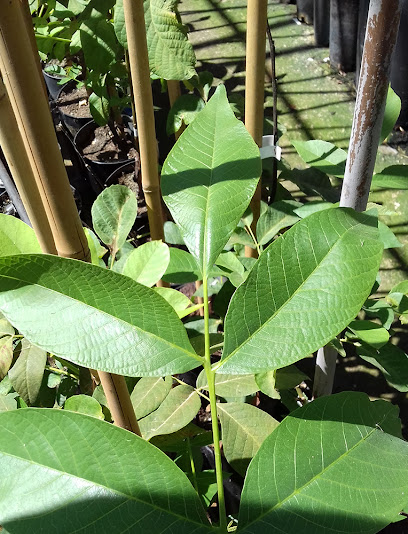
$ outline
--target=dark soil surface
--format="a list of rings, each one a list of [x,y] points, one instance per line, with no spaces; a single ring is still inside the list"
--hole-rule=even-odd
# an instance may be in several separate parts
[[[131,140],[122,139],[119,147],[110,128],[106,124],[106,126],[97,127],[91,140],[90,144],[83,149],[83,155],[93,161],[103,161],[108,162],[131,159],[139,159],[139,155]]]
[[[89,108],[86,88],[84,86],[79,88],[75,87],[70,87],[67,91],[63,90],[58,98],[57,103],[62,113],[79,118],[92,118]]]

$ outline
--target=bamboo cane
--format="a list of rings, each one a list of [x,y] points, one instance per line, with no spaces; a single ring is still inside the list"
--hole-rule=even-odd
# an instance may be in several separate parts
[[[262,147],[264,104],[265,55],[266,41],[267,9],[267,0],[248,0],[247,7],[246,62],[245,103],[245,124],[248,131],[251,135],[258,146]],[[253,213],[253,221],[251,226],[254,236],[256,232],[256,226],[260,213],[261,189],[261,182],[260,182],[253,197],[250,205]],[[257,251],[249,247],[245,247],[245,255],[248,257],[257,257]]]
[[[340,201],[340,207],[350,207],[358,211],[362,211],[366,209],[382,125],[389,82],[392,54],[395,46],[401,13],[401,0],[371,0],[368,17],[365,41],[351,135],[349,149]],[[332,392],[336,357],[331,347],[326,347],[318,352],[314,384],[314,396],[328,395]]]
[[[57,252],[51,229],[31,167],[16,121],[11,105],[2,80],[0,79],[0,144],[11,173],[41,247],[43,253],[56,254]]]
[[[151,236],[153,240],[164,240],[163,220],[158,170],[157,146],[152,97],[146,35],[145,31],[139,31],[145,26],[144,17],[143,0],[123,0],[128,47],[129,60],[135,104],[141,163],[142,186],[145,197]]]
[[[26,153],[40,194],[42,207],[47,216],[58,254],[62,256],[89,261],[91,255],[72,194],[62,157],[58,145],[38,65],[38,52],[34,47],[35,40],[29,34],[34,30],[27,25],[26,0],[9,0],[2,8],[0,20],[0,70],[3,74],[4,81],[23,141]],[[137,430],[134,421],[135,417],[124,377],[100,373],[102,385],[108,392],[110,409],[116,425]],[[27,203],[34,208],[33,200],[30,196]]]

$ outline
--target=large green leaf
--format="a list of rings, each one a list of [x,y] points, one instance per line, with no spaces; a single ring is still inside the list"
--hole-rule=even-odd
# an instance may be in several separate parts
[[[350,209],[339,208],[321,211],[302,220],[271,244],[262,254],[245,281],[236,291],[231,301],[225,322],[225,339],[224,350],[218,372],[229,374],[257,373],[286,366],[301,359],[333,339],[356,315],[369,294],[376,277],[382,253],[382,246],[377,237],[376,219],[370,214],[359,214]]]
[[[6,256],[15,254],[34,253],[40,253],[41,249],[34,231],[33,229],[23,222],[15,217],[8,215],[0,214],[0,256]]]
[[[187,425],[196,415],[201,405],[201,401],[199,396],[192,387],[185,385],[180,385],[171,390],[157,410],[139,421],[140,430],[144,438],[148,440],[154,436],[173,433]]]
[[[135,249],[128,257],[123,268],[122,273],[140,283],[149,287],[157,283],[161,278],[165,272],[170,262],[170,254],[169,247],[161,241],[150,241]]]
[[[319,140],[313,140],[309,141],[292,141],[292,143],[301,158],[309,165],[316,168],[325,173],[335,176],[343,177],[345,169],[345,165],[347,158],[347,153],[343,150],[328,142]]]
[[[393,165],[383,169],[382,171],[373,175],[372,182],[372,186],[374,186],[389,189],[408,189],[408,165]]]
[[[9,372],[10,380],[14,388],[27,404],[33,404],[37,398],[41,385],[44,373],[47,357],[46,351],[37,347],[24,338],[22,340],[22,348],[16,362]]]
[[[151,71],[157,76],[169,80],[188,80],[197,73],[194,68],[196,60],[192,46],[187,37],[187,28],[180,23],[177,8],[178,0],[144,0],[144,9],[149,62]],[[127,43],[125,20],[123,6],[123,0],[117,0],[115,7],[114,28],[119,42],[127,49]]]
[[[110,65],[115,61],[118,45],[112,24],[107,21],[106,14],[101,12],[95,8],[98,4],[94,4],[95,6],[90,12],[88,16],[83,21],[80,27],[80,40],[84,55],[87,68],[95,71],[100,74],[108,73],[110,69]]]
[[[95,231],[98,235],[102,242],[108,245],[113,255],[123,246],[136,218],[137,212],[137,200],[135,195],[128,187],[121,185],[112,185],[100,194],[92,206],[92,219]]]
[[[255,190],[261,171],[261,165],[258,148],[242,123],[236,119],[228,103],[224,86],[220,86],[205,108],[199,113],[194,121],[180,137],[163,165],[161,182],[164,199],[180,229],[181,233],[188,248],[197,261],[202,273],[206,276],[235,229]]]
[[[223,451],[227,460],[234,469],[239,473],[244,476],[249,463],[265,439],[280,424],[275,419],[265,412],[249,404],[232,402],[218,404],[217,408],[220,419],[222,432]]]
[[[401,101],[399,97],[393,90],[389,85],[387,96],[386,103],[381,131],[380,135],[379,144],[381,144],[388,136],[392,131],[401,111]]]
[[[317,534],[351,534],[355,533],[374,534],[396,518],[408,499],[408,466],[406,461],[408,444],[400,438],[400,425],[397,408],[384,401],[370,402],[365,394],[348,392],[319,399],[291,413],[265,441],[249,467],[242,495],[238,531],[247,534],[297,534],[301,532]]]
[[[197,366],[197,359],[201,360],[193,351],[184,328],[171,306],[152,289],[139,284],[120,274],[79,261],[45,255],[23,255],[0,259],[0,277],[1,283],[0,308],[8,319],[21,333],[36,345],[77,364],[106,371],[129,376],[160,376],[187,371]]]
[[[10,533],[45,532],[52,534],[71,534],[75,532],[102,533],[148,532],[154,534],[201,534],[211,531],[198,497],[186,477],[165,454],[134,434],[88,416],[56,410],[30,408],[0,414],[0,505],[2,526]]]

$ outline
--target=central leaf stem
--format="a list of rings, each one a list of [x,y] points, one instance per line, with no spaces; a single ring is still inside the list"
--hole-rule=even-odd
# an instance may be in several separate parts
[[[205,353],[204,368],[206,375],[210,400],[212,427],[214,446],[214,451],[216,478],[217,485],[220,527],[220,532],[227,532],[227,521],[225,505],[223,482],[222,465],[220,442],[220,437],[217,412],[217,404],[215,390],[215,373],[211,367],[210,337],[209,330],[209,317],[208,294],[208,280],[206,274],[203,278],[204,316]]]

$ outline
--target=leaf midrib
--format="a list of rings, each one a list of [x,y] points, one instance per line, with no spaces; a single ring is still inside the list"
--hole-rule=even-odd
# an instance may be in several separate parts
[[[188,351],[184,348],[174,344],[170,342],[166,339],[158,336],[126,321],[108,313],[96,307],[79,300],[59,292],[55,290],[41,285],[37,283],[33,283],[29,281],[2,274],[0,274],[0,278],[5,278],[19,282],[23,282],[36,287],[52,293],[58,295],[62,296],[74,302],[78,302],[87,307],[97,311],[102,314],[108,317],[113,318],[117,321],[121,323],[132,327],[139,331],[144,333],[148,336],[166,343],[172,348],[175,348],[183,352],[187,355],[195,359],[200,362],[202,362],[203,358],[196,354]]]
[[[346,237],[349,232],[356,229],[361,223],[357,223],[351,227],[336,240],[333,246],[329,248],[327,252],[322,259],[311,272],[303,281],[291,296],[262,324],[242,343],[232,352],[219,362],[219,366],[214,366],[214,369],[218,371],[226,362],[247,344],[267,325],[275,318],[277,314],[281,312],[302,289],[303,287],[321,266],[333,249],[337,247],[342,240]],[[285,237],[282,236],[282,244]],[[313,254],[314,252],[314,245],[313,247]]]
[[[109,491],[111,494],[115,494],[124,497],[129,500],[144,504],[152,507],[153,509],[163,511],[179,518],[204,527],[208,525],[204,523],[200,523],[187,517],[183,516],[168,509],[160,507],[155,504],[127,494],[123,492],[100,483],[71,473],[65,470],[63,471],[32,460],[26,459],[8,452],[0,452],[2,455],[19,460],[20,461],[37,467],[39,466],[50,471],[54,472],[58,475],[64,475],[77,480],[84,481]]]

